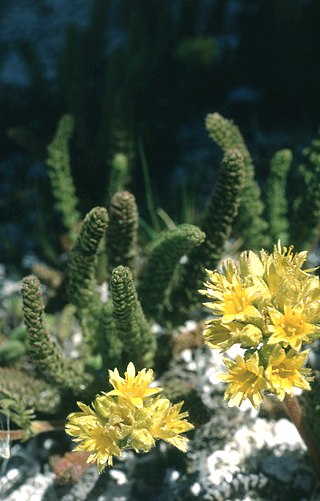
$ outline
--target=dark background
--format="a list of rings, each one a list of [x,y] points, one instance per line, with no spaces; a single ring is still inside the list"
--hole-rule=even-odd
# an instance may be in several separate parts
[[[69,0],[3,0],[0,4],[0,148],[0,262],[19,266],[25,257],[45,254],[44,243],[56,246],[56,234],[63,231],[59,217],[53,208],[45,162],[47,145],[51,140],[61,114],[70,113],[75,117],[75,131],[71,146],[72,169],[83,215],[92,206],[103,203],[110,169],[108,161],[112,147],[112,130],[120,125],[136,146],[137,139],[143,143],[156,201],[175,220],[181,223],[183,192],[198,211],[202,207],[215,179],[221,154],[208,138],[203,124],[206,113],[217,111],[239,125],[255,161],[257,178],[263,187],[270,158],[277,149],[290,147],[298,160],[304,146],[316,135],[320,120],[319,66],[320,56],[320,2],[315,0]],[[140,158],[138,152],[132,163],[131,189],[137,197],[142,217],[148,219]],[[300,190],[294,168],[289,179],[289,197]]]

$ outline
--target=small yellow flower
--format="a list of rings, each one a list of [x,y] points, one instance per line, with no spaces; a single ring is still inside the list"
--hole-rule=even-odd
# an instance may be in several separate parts
[[[219,375],[219,378],[229,384],[225,393],[225,399],[229,401],[228,406],[239,406],[248,398],[252,404],[256,409],[258,408],[263,399],[262,391],[268,389],[268,383],[264,375],[264,367],[259,365],[259,357],[256,351],[251,357],[246,360],[238,355],[235,361],[228,359],[224,359],[224,362],[228,370],[228,373]]]
[[[265,371],[265,375],[269,382],[272,390],[282,402],[286,394],[293,395],[293,387],[310,390],[310,386],[308,380],[311,380],[310,375],[311,369],[303,368],[303,366],[309,354],[309,350],[300,353],[292,349],[287,353],[278,345],[276,345],[268,358],[268,365]]]
[[[265,270],[263,263],[259,257],[255,253],[251,251],[245,251],[240,254],[239,261],[239,273],[242,279],[246,279],[248,277],[258,277],[262,278],[264,274]]]
[[[258,346],[262,339],[262,332],[257,326],[250,324],[246,324],[239,322],[222,323],[220,319],[214,319],[207,321],[207,326],[203,333],[205,341],[212,349],[220,349],[220,351],[225,351],[235,344],[240,343],[243,348],[248,347]]]
[[[248,286],[244,285],[238,276],[234,275],[231,283],[221,279],[217,287],[207,282],[205,285],[207,285],[208,289],[207,291],[198,291],[204,293],[214,300],[212,302],[204,304],[212,310],[216,315],[222,315],[221,320],[224,323],[235,321],[243,321],[254,318],[261,318],[261,314],[253,304],[261,295],[260,288],[255,286]],[[217,272],[216,276],[221,277]]]
[[[149,452],[151,448],[155,445],[155,440],[153,436],[147,428],[142,428],[138,427],[133,430],[133,431],[130,437],[130,447],[131,447],[137,452],[141,451],[142,452]]]
[[[273,344],[280,343],[285,347],[290,346],[296,350],[300,349],[303,342],[310,342],[313,336],[318,332],[318,328],[313,324],[307,322],[307,319],[303,311],[299,308],[294,308],[288,305],[284,305],[284,313],[272,308],[269,308],[269,314],[272,324],[268,325],[267,330],[271,335],[268,340],[268,344]]]
[[[218,319],[213,319],[209,321],[208,320],[206,328],[203,333],[205,341],[211,348],[216,349],[220,349],[221,351],[225,351],[229,349],[233,344],[239,343],[239,335],[240,331],[239,327],[244,325],[235,322],[224,324]]]
[[[307,251],[293,254],[293,246],[281,248],[280,240],[274,248],[274,252],[270,255],[261,250],[261,257],[265,267],[265,273],[264,277],[269,289],[272,299],[273,304],[279,309],[283,311],[285,304],[298,304],[305,301],[306,298],[310,293],[312,289],[319,288],[319,278],[309,274],[315,269],[303,270],[301,269],[307,257]]]
[[[135,407],[143,407],[143,400],[148,397],[162,391],[162,388],[148,388],[153,379],[153,369],[143,369],[136,374],[134,365],[131,361],[127,367],[127,372],[125,372],[125,378],[120,377],[118,370],[115,367],[114,371],[109,370],[109,378],[110,382],[115,389],[107,393],[109,395],[122,397],[129,400]]]
[[[112,466],[114,457],[121,457],[122,450],[131,448],[138,452],[147,452],[154,446],[157,439],[163,439],[181,450],[186,452],[186,444],[188,439],[180,434],[194,427],[185,419],[188,415],[187,411],[180,414],[182,403],[172,405],[168,399],[151,396],[163,389],[159,388],[147,388],[152,381],[153,371],[144,369],[136,376],[134,365],[130,363],[125,374],[125,378],[121,378],[117,369],[110,371],[111,381],[115,389],[108,393],[103,393],[97,396],[91,406],[78,402],[81,411],[72,413],[67,417],[66,431],[77,444],[75,450],[90,452],[87,462],[97,462],[99,473],[108,465]]]
[[[161,439],[173,445],[182,451],[186,453],[186,446],[188,439],[180,434],[187,432],[195,427],[184,418],[188,418],[188,412],[180,413],[183,402],[172,405],[169,400],[165,398],[158,397],[148,406],[148,410],[152,410],[153,420],[150,430],[151,434],[157,439]]]
[[[66,425],[66,432],[70,435],[74,437],[74,441],[79,443],[74,450],[85,451],[91,453],[88,459],[90,463],[97,462],[100,473],[106,465],[112,466],[113,462],[113,456],[121,457],[121,449],[118,442],[128,436],[132,427],[132,416],[131,418],[131,427],[128,419],[128,410],[120,406],[115,406],[112,398],[102,397],[105,400],[104,405],[105,409],[109,409],[109,413],[113,415],[113,423],[109,423],[108,419],[104,416],[100,415],[88,406],[78,401],[81,412],[72,413],[67,417],[68,421]]]
[[[239,335],[239,339],[242,348],[248,348],[257,347],[260,343],[262,340],[263,335],[261,329],[256,326],[252,324],[248,323],[248,324],[244,325]]]

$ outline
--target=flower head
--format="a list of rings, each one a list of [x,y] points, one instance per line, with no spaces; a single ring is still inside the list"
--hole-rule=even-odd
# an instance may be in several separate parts
[[[309,353],[308,350],[300,353],[292,349],[287,353],[278,345],[273,347],[268,359],[268,365],[265,371],[265,375],[269,382],[272,389],[281,401],[283,400],[286,394],[293,395],[293,387],[310,390],[310,385],[308,381],[311,381],[310,375],[311,369],[303,368],[303,366]]]
[[[248,398],[252,404],[257,409],[263,399],[262,391],[268,389],[268,383],[264,375],[264,367],[259,364],[259,357],[256,351],[251,357],[246,360],[238,355],[235,361],[228,359],[223,359],[228,371],[227,374],[223,374],[219,375],[220,379],[229,383],[229,384],[225,393],[225,399],[229,401],[229,406],[239,406]]]
[[[270,255],[261,250],[261,255],[265,270],[264,278],[269,289],[272,301],[276,308],[283,310],[285,304],[298,304],[305,301],[308,294],[315,288],[319,288],[319,278],[309,273],[314,269],[308,270],[301,269],[307,257],[307,251],[293,254],[293,245],[288,248],[284,247],[282,249],[280,241],[274,248],[274,252]]]
[[[213,311],[215,317],[207,322],[204,337],[208,345],[223,352],[236,343],[248,350],[243,358],[237,357],[235,361],[224,359],[229,372],[221,378],[230,384],[225,394],[231,405],[240,405],[247,397],[255,407],[262,401],[264,389],[274,393],[282,400],[286,392],[291,394],[293,387],[310,389],[308,374],[310,370],[302,368],[306,360],[308,351],[298,353],[303,344],[313,342],[320,334],[320,284],[319,277],[312,274],[314,269],[302,270],[307,257],[307,252],[293,253],[293,247],[282,247],[279,241],[271,254],[263,250],[258,255],[250,251],[242,252],[238,261],[225,260],[222,264],[221,271],[208,271],[208,280],[205,284],[206,289],[199,291],[210,299],[205,305]]]
[[[85,404],[78,402],[81,412],[71,413],[68,417],[68,421],[66,425],[66,432],[70,435],[74,437],[74,441],[78,443],[75,450],[79,450],[89,452],[88,462],[97,462],[100,473],[106,465],[112,466],[113,462],[113,456],[121,457],[121,449],[118,444],[128,433],[128,427],[126,427],[126,412],[122,415],[124,409],[115,405],[111,398],[104,397],[104,406],[108,411],[109,415],[113,414],[113,424],[111,424],[107,418]]]
[[[289,346],[299,351],[303,342],[310,342],[311,338],[320,329],[313,324],[307,322],[307,318],[302,309],[298,308],[299,307],[293,308],[292,306],[284,305],[284,312],[282,313],[275,309],[270,308],[269,313],[271,324],[267,326],[267,330],[271,335],[267,342],[271,344],[281,343],[285,347]]]
[[[188,416],[188,412],[184,412],[180,413],[183,402],[172,405],[168,399],[158,397],[151,403],[149,407],[152,411],[154,417],[150,431],[155,438],[163,440],[173,445],[184,452],[186,452],[186,446],[188,439],[181,434],[193,429],[193,425],[186,420]]]
[[[75,450],[85,451],[89,453],[88,462],[96,462],[100,473],[107,465],[112,466],[114,457],[121,457],[122,450],[130,448],[138,452],[147,452],[154,446],[157,439],[163,439],[181,450],[185,451],[188,438],[180,435],[194,427],[185,418],[189,416],[187,412],[180,413],[183,402],[172,405],[168,399],[152,396],[163,388],[147,388],[153,378],[153,371],[144,369],[136,376],[134,365],[130,363],[124,378],[120,377],[117,369],[110,371],[110,380],[115,389],[108,393],[103,393],[97,396],[91,406],[78,402],[81,411],[69,414],[65,432],[72,436],[77,445]]]
[[[210,297],[214,301],[209,303],[205,303],[206,306],[212,309],[215,314],[222,315],[221,321],[225,323],[235,321],[244,321],[251,318],[258,318],[262,316],[254,304],[261,295],[261,289],[255,285],[248,286],[241,280],[239,276],[233,275],[231,282],[225,279],[217,272],[210,275],[211,283],[206,281],[207,291],[199,291]]]
[[[114,389],[107,393],[109,395],[118,396],[130,400],[133,405],[137,407],[142,407],[145,398],[155,394],[161,392],[162,388],[148,388],[153,379],[153,373],[152,369],[143,369],[136,374],[134,365],[131,361],[127,367],[124,378],[120,377],[118,370],[109,370],[109,380]]]
[[[204,339],[209,346],[214,349],[220,349],[220,351],[225,351],[235,344],[240,343],[243,348],[247,347],[258,346],[262,338],[262,332],[258,327],[250,323],[246,324],[239,322],[222,323],[219,319],[213,319],[207,322],[207,326],[203,333]]]
[[[225,351],[235,344],[239,342],[239,335],[240,331],[239,326],[243,326],[240,324],[235,322],[224,324],[218,319],[211,319],[207,324],[206,328],[203,333],[204,338],[206,342],[211,348],[220,350]]]

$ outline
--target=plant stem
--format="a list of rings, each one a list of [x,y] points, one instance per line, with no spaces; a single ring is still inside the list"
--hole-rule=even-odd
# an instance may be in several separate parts
[[[32,421],[31,427],[32,435],[36,435],[44,432],[62,430],[64,429],[65,422],[63,419],[58,421]],[[0,440],[5,440],[9,438],[10,441],[15,440],[20,440],[24,438],[26,432],[22,429],[18,429],[16,430],[0,430]]]
[[[293,396],[286,395],[286,396],[283,402],[285,409],[306,445],[313,462],[316,471],[320,478],[320,452],[312,438],[309,433],[307,429],[301,408],[297,398]]]

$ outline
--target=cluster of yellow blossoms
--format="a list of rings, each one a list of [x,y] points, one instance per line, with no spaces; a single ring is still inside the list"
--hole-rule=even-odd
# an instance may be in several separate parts
[[[159,396],[151,397],[163,389],[149,386],[153,379],[153,370],[142,369],[136,376],[135,366],[130,361],[124,378],[120,377],[118,370],[109,371],[110,382],[114,389],[107,393],[103,393],[96,397],[91,407],[78,401],[81,411],[69,414],[65,432],[71,435],[78,444],[75,450],[85,451],[89,452],[88,462],[96,462],[100,473],[106,465],[113,466],[113,456],[120,457],[124,449],[133,449],[137,452],[147,452],[154,446],[157,439],[162,439],[185,452],[188,439],[180,434],[192,429],[193,425],[186,420],[187,412],[180,413],[183,402],[172,405],[168,399]]]
[[[224,352],[237,343],[246,350],[242,358],[239,354],[235,360],[225,357],[224,362],[228,371],[219,377],[229,384],[225,393],[225,399],[229,400],[229,406],[239,405],[248,398],[256,409],[263,399],[263,391],[272,392],[282,401],[287,394],[292,395],[294,387],[310,390],[310,369],[303,368],[310,350],[300,351],[302,346],[315,340],[320,334],[320,294],[319,277],[311,274],[315,269],[301,270],[308,252],[292,253],[293,247],[282,249],[279,241],[271,255],[263,250],[258,255],[250,251],[243,252],[237,262],[228,259],[223,262],[221,273],[214,271],[208,271],[209,280],[205,283],[206,289],[199,292],[209,297],[211,301],[203,304],[213,310],[215,318],[208,321],[204,334],[206,343],[213,348]]]

